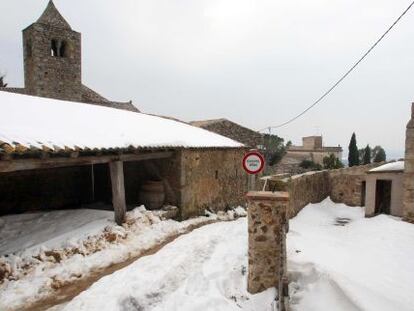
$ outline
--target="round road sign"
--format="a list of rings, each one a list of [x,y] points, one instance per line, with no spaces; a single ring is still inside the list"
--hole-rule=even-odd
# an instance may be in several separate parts
[[[262,154],[256,151],[253,151],[246,153],[243,159],[243,167],[245,171],[249,174],[256,174],[262,171],[265,163],[264,158]]]

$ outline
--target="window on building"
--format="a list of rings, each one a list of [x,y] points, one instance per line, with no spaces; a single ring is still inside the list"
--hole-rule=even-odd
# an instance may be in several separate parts
[[[52,39],[51,42],[51,46],[50,55],[54,57],[67,57],[67,44],[66,42],[62,40]]]
[[[60,47],[59,50],[59,55],[60,57],[64,57],[68,56],[66,54],[67,51],[66,50],[66,43],[65,41],[61,41]]]
[[[58,55],[57,40],[53,39],[51,42],[51,48],[50,55],[54,57],[57,57]]]

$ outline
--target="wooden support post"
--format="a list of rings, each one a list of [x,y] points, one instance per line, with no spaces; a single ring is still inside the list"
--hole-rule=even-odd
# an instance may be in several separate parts
[[[116,161],[114,162],[110,162],[109,164],[111,180],[112,190],[112,199],[113,205],[115,212],[115,220],[118,225],[120,225],[125,221],[126,208],[125,193],[124,182],[123,161]]]

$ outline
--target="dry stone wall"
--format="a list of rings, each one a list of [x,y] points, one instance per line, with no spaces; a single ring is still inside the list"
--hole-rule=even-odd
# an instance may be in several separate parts
[[[290,201],[288,207],[288,214],[289,218],[296,216],[305,206],[311,203],[318,203],[328,197],[337,203],[343,203],[352,206],[359,206],[363,205],[364,189],[363,184],[366,178],[366,173],[373,168],[383,164],[382,162],[368,165],[327,171],[310,172],[286,178],[275,179],[268,182],[267,189],[272,191],[277,190],[284,191],[288,191],[290,195]]]
[[[321,172],[317,172],[307,173],[300,175],[294,176],[290,179],[288,183],[287,190],[290,195],[290,199],[288,207],[288,212],[289,218],[296,216],[304,207],[310,203],[318,203],[320,202],[329,196],[330,192],[329,171],[323,171]]]

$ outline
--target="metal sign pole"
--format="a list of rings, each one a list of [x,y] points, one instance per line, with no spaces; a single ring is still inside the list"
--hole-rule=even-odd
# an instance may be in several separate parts
[[[254,174],[249,174],[248,177],[248,191],[254,191],[255,189],[255,180],[256,175]]]

